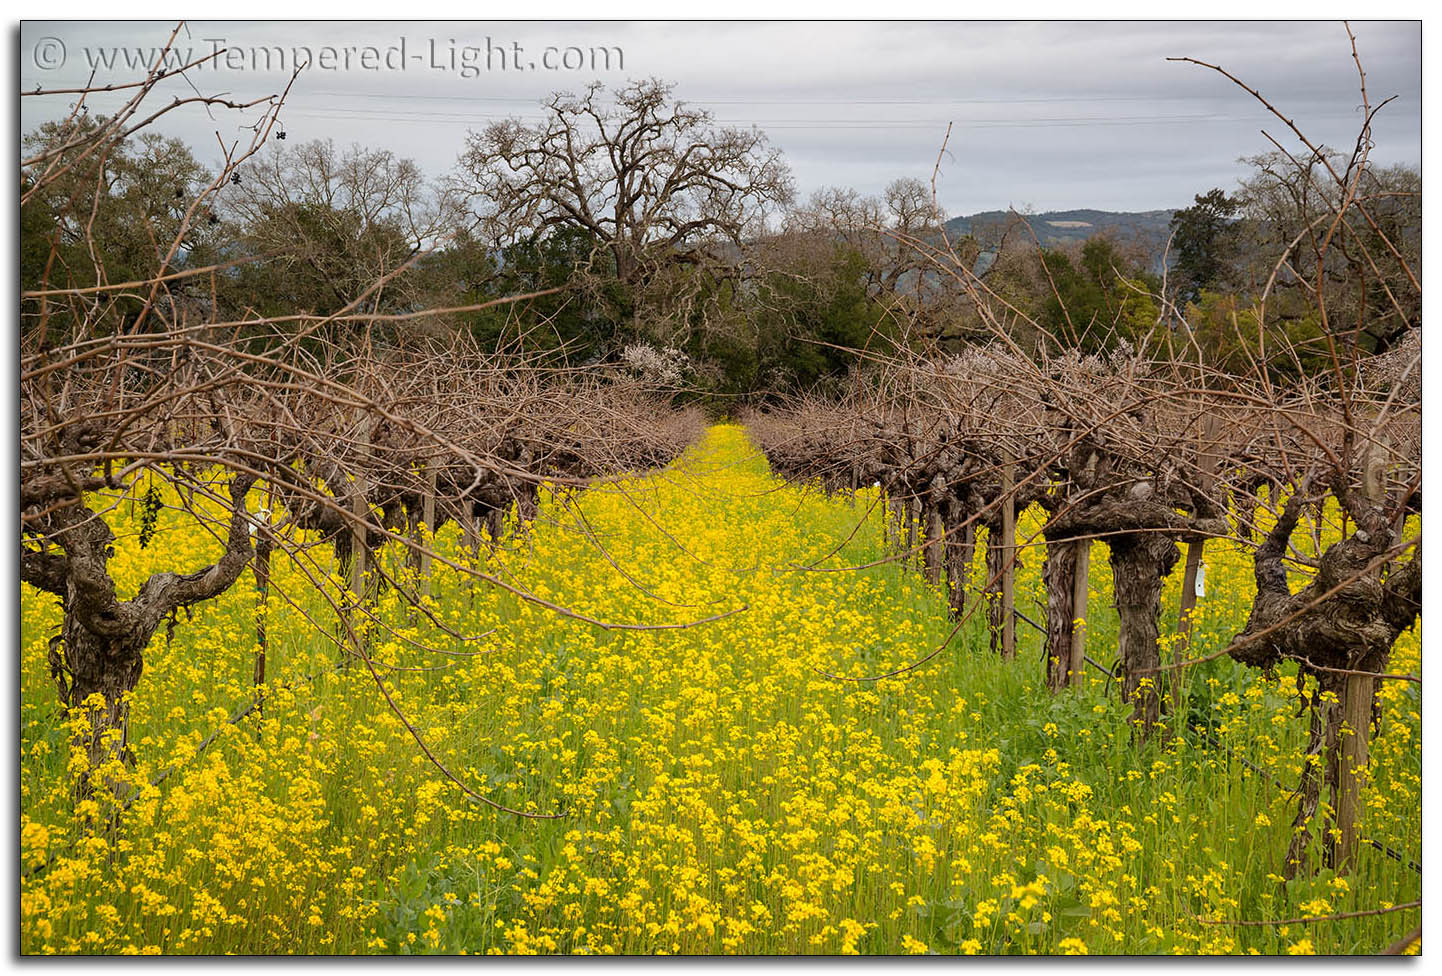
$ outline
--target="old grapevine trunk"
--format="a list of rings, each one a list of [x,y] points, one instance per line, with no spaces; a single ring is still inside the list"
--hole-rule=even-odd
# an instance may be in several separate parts
[[[217,562],[189,575],[162,571],[148,578],[132,601],[119,601],[108,566],[113,550],[114,535],[104,521],[77,498],[59,507],[48,517],[49,539],[60,552],[33,549],[22,542],[21,579],[62,598],[62,652],[53,662],[62,703],[70,707],[88,706],[89,726],[79,737],[92,769],[115,757],[123,761],[128,757],[129,694],[137,687],[144,665],[144,652],[160,623],[176,609],[219,595],[237,579],[252,555],[249,520],[243,501],[255,478],[238,474],[231,480],[232,515],[225,551]],[[95,788],[87,771],[77,784],[77,796],[89,795]]]
[[[1109,545],[1116,610],[1119,618],[1118,648],[1123,676],[1123,696],[1133,704],[1133,720],[1139,724],[1143,739],[1159,727],[1161,709],[1158,642],[1161,592],[1164,578],[1180,558],[1180,550],[1175,540],[1224,534],[1227,524],[1219,517],[1191,517],[1178,512],[1170,500],[1160,498],[1151,484],[1136,481],[1124,492],[1116,491],[1089,504],[1072,506],[1051,519],[1045,528],[1049,540],[1097,538]],[[1071,602],[1085,589],[1084,580],[1077,580]],[[1073,651],[1073,670],[1080,666]]]
[[[1330,794],[1330,810],[1322,827],[1322,863],[1344,872],[1353,866],[1357,844],[1362,767],[1365,763],[1374,685],[1373,676],[1386,671],[1392,647],[1401,632],[1415,624],[1421,609],[1421,547],[1418,541],[1409,560],[1394,563],[1395,527],[1387,505],[1364,498],[1338,474],[1331,489],[1353,520],[1354,531],[1322,552],[1312,583],[1292,594],[1286,564],[1289,541],[1307,501],[1301,488],[1289,500],[1253,559],[1258,594],[1245,627],[1228,648],[1234,660],[1268,670],[1287,658],[1298,662],[1300,681],[1309,676],[1316,682],[1310,701],[1309,753],[1319,765],[1305,767],[1285,875],[1305,874],[1311,869],[1310,842],[1323,788]]]
[[[90,696],[98,694],[101,698],[87,711],[91,724],[83,736],[91,768],[97,767],[112,755],[123,760],[128,760],[128,695],[136,688],[143,669],[143,652],[155,628],[122,629],[110,634],[97,631],[82,623],[77,615],[66,613],[62,629],[65,665],[69,678],[68,694],[62,700],[68,707],[90,706]],[[88,777],[81,792],[89,792]]]
[[[1108,539],[1116,605],[1119,618],[1118,646],[1123,672],[1123,697],[1133,704],[1132,722],[1139,724],[1142,738],[1148,737],[1159,724],[1161,711],[1158,674],[1160,662],[1158,647],[1160,605],[1163,580],[1181,556],[1179,548],[1171,538],[1157,533],[1128,533]]]

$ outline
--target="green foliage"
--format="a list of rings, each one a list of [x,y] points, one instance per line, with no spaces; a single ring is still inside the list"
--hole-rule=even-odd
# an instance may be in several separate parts
[[[1194,206],[1176,212],[1171,220],[1172,247],[1175,263],[1172,272],[1178,280],[1177,292],[1180,302],[1195,302],[1200,296],[1201,290],[1214,284],[1224,272],[1231,235],[1229,231],[1232,219],[1241,207],[1241,200],[1230,198],[1220,189],[1214,189],[1195,197]]]
[[[79,159],[82,149],[66,149],[53,159],[56,174],[21,206],[20,283],[21,291],[92,288],[102,284],[148,279],[161,269],[175,271],[216,262],[222,230],[206,210],[195,211],[192,204],[213,178],[180,140],[149,133],[116,144],[99,158]],[[71,130],[49,122],[22,140],[25,153],[31,156],[70,145],[103,126],[105,119],[80,115]],[[119,330],[133,320],[145,303],[142,292],[112,293],[101,314],[92,313],[90,327],[99,331]],[[48,329],[52,339],[71,334],[79,325],[68,302],[50,299]],[[208,303],[207,289],[202,281],[176,281],[168,291],[169,300]],[[32,299],[21,301],[21,329],[37,326],[41,314],[40,300]],[[22,177],[22,197],[35,185]]]
[[[622,274],[616,243],[590,227],[559,219],[520,228],[501,247],[467,232],[452,194],[429,188],[413,163],[385,153],[312,142],[255,156],[224,189],[224,207],[195,204],[214,177],[178,140],[143,133],[65,169],[80,150],[67,148],[55,161],[61,173],[21,206],[20,277],[22,290],[83,289],[231,261],[234,267],[168,284],[157,307],[170,321],[238,320],[336,312],[372,289],[359,311],[385,314],[479,305],[521,294],[552,292],[517,302],[373,330],[382,342],[465,329],[489,345],[581,365],[616,360],[634,342],[683,352],[698,395],[753,398],[837,386],[866,349],[886,349],[906,322],[913,341],[936,342],[950,351],[991,338],[992,326],[966,301],[922,301],[927,265],[877,237],[875,213],[822,214],[800,231],[743,240],[696,239],[689,248]],[[1295,268],[1315,268],[1319,241],[1302,233],[1323,201],[1295,200],[1295,160],[1273,155],[1252,160],[1257,171],[1234,196],[1213,188],[1171,217],[1174,295],[1192,330],[1161,335],[1220,369],[1243,374],[1259,364],[1278,376],[1306,375],[1331,364],[1308,278]],[[984,272],[990,293],[1021,313],[1011,338],[1028,350],[1043,345],[1097,353],[1151,337],[1161,316],[1159,281],[1129,242],[1102,234],[1060,249],[1006,248]],[[1353,215],[1325,257],[1324,289],[1334,341],[1368,351],[1386,349],[1420,324],[1420,297],[1406,272],[1420,265],[1420,175],[1404,167],[1366,172],[1369,213],[1388,239]],[[147,288],[109,292],[78,319],[82,303],[32,298],[21,301],[22,333],[45,321],[50,342],[86,329],[103,333],[130,327],[150,296]],[[23,139],[30,157],[99,131],[105,120],[81,115],[70,129],[50,122]],[[444,243],[378,289],[374,284],[436,241]],[[1254,298],[1270,280],[1265,321],[1259,334]],[[1274,275],[1277,254],[1292,245],[1293,267]],[[976,241],[966,240],[963,263],[975,264]]]
[[[477,304],[509,296],[561,288],[559,292],[461,315],[458,323],[488,345],[532,352],[556,352],[575,364],[602,359],[621,342],[626,304],[608,255],[586,231],[561,226],[510,245],[496,254],[475,238],[465,237],[428,260],[425,274],[465,282],[457,304]],[[580,281],[585,276],[599,284],[587,289]]]
[[[241,265],[230,278],[229,293],[237,306],[243,305],[264,316],[281,316],[304,312],[330,315],[350,305],[385,269],[376,263],[376,255],[407,255],[410,249],[400,229],[390,224],[366,221],[360,214],[310,201],[300,201],[269,207],[245,228],[244,251],[265,254],[273,243],[288,242],[285,252],[272,259]],[[400,292],[392,288],[365,305],[368,310],[395,313]]]
[[[749,351],[753,366],[748,370],[728,370],[729,378],[749,377],[750,385],[733,382],[727,385],[728,392],[772,392],[809,388],[842,378],[858,359],[857,350],[886,348],[894,339],[894,327],[884,308],[868,295],[865,279],[867,268],[864,258],[856,249],[834,244],[819,273],[800,274],[778,271],[768,276],[761,286],[763,297],[755,312],[754,350],[735,349],[736,359],[744,359]]]
[[[1041,259],[1050,279],[1049,294],[1042,303],[1039,322],[1067,347],[1076,347],[1087,353],[1113,349],[1121,340],[1135,344],[1154,327],[1158,318],[1157,304],[1151,295],[1159,287],[1154,277],[1128,262],[1109,238],[1098,235],[1086,241],[1076,259],[1064,251],[1044,250]]]
[[[1186,318],[1191,330],[1191,337],[1207,365],[1235,374],[1248,374],[1260,368],[1275,379],[1312,374],[1330,364],[1330,355],[1318,314],[1310,305],[1291,308],[1298,303],[1281,298],[1274,300],[1266,309],[1266,321],[1259,331],[1260,308],[1233,294],[1203,290],[1197,301],[1186,308]]]

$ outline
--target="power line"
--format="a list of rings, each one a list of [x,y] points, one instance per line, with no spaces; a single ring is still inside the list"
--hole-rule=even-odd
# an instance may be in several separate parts
[[[688,97],[680,99],[683,104],[694,105],[998,105],[1069,102],[1221,101],[1216,96],[1205,94],[1185,94],[1160,97],[1144,95],[1059,95],[1049,95],[985,98],[931,97],[883,98],[829,97],[825,98],[776,98],[770,97],[713,99]],[[330,97],[367,98],[398,100],[474,101],[537,104],[544,100],[534,96],[466,95],[322,90],[313,90],[305,93]]]
[[[879,118],[716,118],[711,121],[721,125],[753,125],[769,129],[885,129],[932,128],[953,123],[965,128],[1009,128],[1230,123],[1244,120],[1237,116],[1157,114],[1133,116],[1064,116],[1021,119],[976,119],[930,118],[893,119]],[[540,124],[546,120],[544,116],[524,116],[489,113],[454,113],[430,111],[401,113],[369,109],[323,108],[290,108],[285,114],[316,118],[339,116],[374,121],[449,122],[494,122],[514,119],[528,125]]]

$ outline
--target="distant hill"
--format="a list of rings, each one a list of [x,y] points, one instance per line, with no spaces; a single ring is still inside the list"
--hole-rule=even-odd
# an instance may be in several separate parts
[[[1116,212],[1082,209],[1022,215],[1030,224],[1037,238],[1044,247],[1055,247],[1069,243],[1083,241],[1099,233],[1108,232],[1120,242],[1136,242],[1152,257],[1153,269],[1159,271],[1168,236],[1173,210],[1156,210],[1140,212]],[[985,243],[995,242],[1013,217],[1011,212],[996,210],[952,218],[944,224],[949,235],[976,235]]]

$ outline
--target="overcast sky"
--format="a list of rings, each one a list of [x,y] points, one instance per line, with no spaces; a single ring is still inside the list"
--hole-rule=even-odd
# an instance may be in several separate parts
[[[999,208],[1144,210],[1184,206],[1211,186],[1231,189],[1246,169],[1237,159],[1269,150],[1264,130],[1290,148],[1297,144],[1262,106],[1214,72],[1164,59],[1184,55],[1221,64],[1265,94],[1314,140],[1350,149],[1359,125],[1360,100],[1348,39],[1340,23],[975,23],[191,23],[176,48],[199,56],[224,46],[233,60],[191,72],[198,89],[248,99],[280,90],[288,75],[280,63],[309,48],[313,67],[300,75],[282,116],[291,141],[321,138],[393,150],[437,177],[454,166],[468,131],[505,116],[538,117],[540,99],[551,91],[653,76],[676,82],[676,96],[711,110],[720,123],[760,126],[785,153],[802,196],[823,185],[845,185],[873,194],[897,177],[930,178],[948,122],[955,123],[939,186],[941,204],[953,215]],[[53,23],[30,21],[20,31],[20,90],[80,86],[97,63],[96,84],[134,80],[138,73],[122,65],[163,42],[172,24]],[[1373,103],[1395,95],[1374,126],[1376,162],[1418,164],[1421,156],[1421,36],[1416,22],[1353,23]],[[217,129],[227,142],[241,135],[234,115],[183,109],[166,117],[163,130],[191,142],[203,162],[214,163]],[[21,99],[21,132],[65,111],[69,97]],[[156,99],[194,92],[179,80],[165,84]]]

